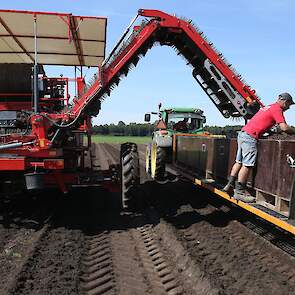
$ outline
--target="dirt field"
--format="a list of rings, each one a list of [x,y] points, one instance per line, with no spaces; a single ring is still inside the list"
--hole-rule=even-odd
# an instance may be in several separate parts
[[[295,260],[292,256],[292,250],[295,245],[294,239],[270,229],[256,220],[245,215],[236,208],[217,200],[205,191],[197,189],[189,183],[179,180],[163,183],[155,183],[148,178],[142,169],[142,183],[138,190],[137,197],[142,204],[146,204],[145,210],[139,213],[122,214],[117,209],[118,195],[109,193],[100,188],[77,189],[66,196],[53,191],[34,196],[22,195],[10,200],[1,200],[0,213],[0,294],[154,294],[294,294],[295,286]],[[115,162],[119,162],[119,146],[110,144],[101,144],[101,153]],[[144,165],[144,145],[139,145],[140,163]],[[288,243],[292,249],[287,251],[284,241]]]

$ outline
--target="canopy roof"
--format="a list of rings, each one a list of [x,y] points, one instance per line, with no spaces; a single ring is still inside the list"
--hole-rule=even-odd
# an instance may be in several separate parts
[[[21,11],[7,10],[0,10],[0,63],[34,63],[34,21],[36,18],[38,43],[38,55],[37,59],[39,64],[51,65],[99,66],[105,58],[106,33],[107,19],[103,17],[75,16],[71,14],[44,12]]]

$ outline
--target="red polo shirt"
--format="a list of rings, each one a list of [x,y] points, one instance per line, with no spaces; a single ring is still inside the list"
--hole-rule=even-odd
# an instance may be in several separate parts
[[[264,133],[276,124],[283,123],[285,123],[285,119],[283,113],[283,111],[281,107],[278,103],[274,103],[259,110],[249,121],[249,122],[241,129],[251,136],[257,139]]]

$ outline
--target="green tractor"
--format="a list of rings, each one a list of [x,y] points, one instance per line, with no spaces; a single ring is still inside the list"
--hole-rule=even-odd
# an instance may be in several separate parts
[[[166,168],[166,163],[170,163],[172,160],[173,148],[172,150],[173,136],[175,134],[183,133],[192,134],[200,134],[204,133],[203,127],[206,121],[206,117],[203,114],[202,110],[195,108],[182,108],[178,107],[164,108],[159,103],[159,111],[145,114],[145,121],[150,123],[151,115],[157,115],[158,119],[156,122],[154,131],[152,135],[152,143],[148,144],[146,150],[146,171],[154,180],[164,180]]]

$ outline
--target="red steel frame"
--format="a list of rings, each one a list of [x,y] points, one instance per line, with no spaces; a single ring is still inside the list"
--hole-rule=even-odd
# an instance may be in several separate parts
[[[65,94],[63,98],[47,98],[41,97],[39,98],[40,104],[40,106],[43,106],[48,105],[48,102],[59,101],[65,101],[65,106],[68,106],[70,97],[69,94],[69,82],[73,82],[76,83],[78,90],[78,95],[83,93],[85,86],[85,81],[83,77],[72,78],[64,77],[45,77],[42,79],[51,80],[62,81],[66,82],[65,89]],[[17,111],[26,110],[31,110],[32,108],[32,101],[26,102],[21,102],[23,101],[18,102],[11,100],[13,101],[10,101],[0,102],[0,111],[9,110]],[[17,96],[18,97],[31,97],[33,93],[0,93],[0,97],[8,98]]]
[[[141,16],[151,19],[134,38],[131,42],[111,63],[99,68],[99,76],[91,88],[84,94],[79,99],[75,100],[72,108],[61,113],[53,114],[47,113],[35,114],[31,116],[32,134],[20,137],[12,135],[7,137],[7,142],[14,139],[23,142],[29,142],[33,140],[35,144],[9,150],[9,154],[14,154],[32,159],[25,162],[24,168],[31,167],[39,162],[38,167],[45,167],[44,158],[48,159],[60,157],[56,162],[52,161],[51,169],[57,170],[62,170],[61,166],[56,163],[63,157],[63,151],[62,147],[53,149],[51,140],[48,137],[48,131],[53,125],[53,121],[67,124],[80,117],[84,118],[84,122],[74,125],[77,130],[89,131],[91,128],[91,121],[89,115],[84,112],[87,106],[92,102],[110,91],[108,87],[113,83],[113,80],[123,68],[144,44],[148,40],[152,40],[152,36],[158,29],[165,28],[175,34],[185,34],[191,41],[195,43],[204,54],[227,79],[237,92],[250,104],[257,102],[262,106],[264,106],[253,90],[243,83],[239,78],[222,59],[194,27],[188,22],[157,10],[141,10],[137,13]],[[11,169],[14,159],[9,159],[9,161],[0,162],[0,171]],[[78,94],[83,93],[83,81],[78,80]],[[66,17],[70,18],[71,14],[57,14],[61,17]],[[59,176],[60,187],[64,188]],[[138,30],[138,26],[134,26],[134,31]],[[36,13],[37,14],[51,14],[49,13]],[[39,157],[38,161],[32,160]],[[69,20],[69,31],[71,26]],[[26,12],[30,14],[35,12]]]
[[[54,99],[50,98],[39,98],[40,101],[52,101],[56,100],[57,101],[61,101],[59,100],[65,101],[65,105],[68,106],[69,98],[69,82],[77,82],[75,78],[61,77],[51,77],[49,78],[47,77],[42,78],[45,80],[54,80],[58,82],[61,81],[61,82],[65,82],[66,88],[65,94],[63,98],[58,98]]]
[[[135,55],[137,50],[142,46],[147,39],[151,38],[152,34],[159,28],[164,27],[176,33],[175,34],[184,32],[202,51],[206,56],[228,80],[240,95],[250,104],[256,101],[263,107],[263,104],[255,93],[255,91],[243,83],[237,76],[225,63],[222,59],[207,42],[196,30],[192,25],[185,21],[157,10],[144,10],[139,10],[139,15],[153,18],[143,29],[133,41],[116,59],[111,65],[111,67],[105,69],[101,69],[100,77],[84,96],[82,96],[78,103],[75,104],[71,112],[71,117],[76,117],[95,96],[103,88],[107,88],[107,86],[110,82],[124,66],[131,57]]]

